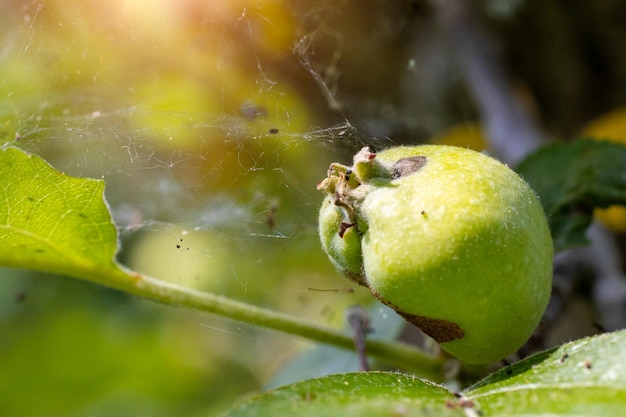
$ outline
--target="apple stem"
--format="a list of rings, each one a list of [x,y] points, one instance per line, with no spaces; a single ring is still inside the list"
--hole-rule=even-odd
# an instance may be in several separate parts
[[[164,304],[171,306],[190,308],[226,317],[238,321],[302,337],[348,350],[355,350],[355,345],[353,337],[337,330],[306,321],[296,317],[245,303],[214,294],[200,291],[163,281],[117,266],[116,268],[101,270],[88,270],[77,273],[76,277]],[[364,347],[371,356],[379,358],[384,363],[414,372],[418,375],[436,381],[443,381],[445,360],[427,353],[415,347],[404,343],[379,340],[367,340]]]

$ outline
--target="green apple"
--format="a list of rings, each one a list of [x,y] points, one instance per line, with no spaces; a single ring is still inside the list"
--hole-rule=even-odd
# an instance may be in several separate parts
[[[536,195],[523,179],[505,165],[484,154],[458,147],[438,145],[391,148],[375,154],[365,147],[354,158],[353,167],[332,163],[327,176],[318,186],[326,195],[319,217],[320,235],[323,248],[335,265],[354,281],[369,288],[376,297],[441,344],[442,349],[468,363],[487,363],[503,359],[518,350],[532,334],[545,311],[551,293],[553,245],[545,215]]]

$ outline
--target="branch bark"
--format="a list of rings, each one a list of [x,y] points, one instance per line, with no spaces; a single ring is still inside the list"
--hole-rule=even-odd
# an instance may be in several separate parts
[[[545,136],[535,121],[513,91],[498,56],[494,41],[486,33],[480,29],[470,9],[469,2],[462,0],[431,0],[440,22],[454,50],[459,66],[474,97],[478,106],[491,148],[499,159],[506,163],[514,166],[526,156],[545,142]]]

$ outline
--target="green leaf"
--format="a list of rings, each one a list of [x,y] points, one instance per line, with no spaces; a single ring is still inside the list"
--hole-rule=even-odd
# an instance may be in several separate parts
[[[598,207],[607,207],[615,204],[626,205],[626,146],[612,142],[588,139],[582,139],[571,142],[551,144],[531,155],[519,165],[517,170],[539,195],[550,224],[556,249],[560,250],[575,246],[588,244],[585,231],[593,219],[593,208]]]
[[[537,416],[541,415],[588,416],[626,416],[626,352],[624,348],[626,341],[626,330],[583,339],[563,345],[555,349],[535,355],[499,371],[467,390],[466,395],[474,401],[486,415],[516,415]]]
[[[0,243],[3,249],[0,253],[0,265],[84,277],[97,272],[119,269],[114,259],[117,248],[116,230],[103,197],[104,180],[74,178],[56,170],[39,157],[27,154],[16,148],[0,148],[0,177],[2,181],[0,188]]]
[[[341,417],[398,416],[409,417],[432,416],[463,416],[463,412],[449,406],[448,401],[454,401],[452,394],[444,387],[408,375],[378,372],[339,374],[301,382],[278,389],[246,402],[226,416],[231,417],[245,417],[308,416]]]
[[[299,417],[308,416],[349,416],[378,417],[394,415],[407,416],[444,415],[569,416],[587,416],[620,417],[626,414],[626,353],[623,348],[626,343],[626,330],[579,340],[533,356],[500,370],[459,394],[455,394],[443,387],[408,375],[378,372],[335,375],[301,382],[269,392],[249,400],[230,412],[229,417],[286,415]]]

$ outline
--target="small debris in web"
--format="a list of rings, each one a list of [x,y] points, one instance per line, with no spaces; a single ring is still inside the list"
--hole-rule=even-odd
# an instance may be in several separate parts
[[[370,324],[370,320],[365,309],[359,305],[350,306],[346,311],[346,320],[353,330],[355,347],[359,358],[360,370],[364,372],[369,371],[369,364],[368,366],[365,344],[367,334],[371,331]]]

